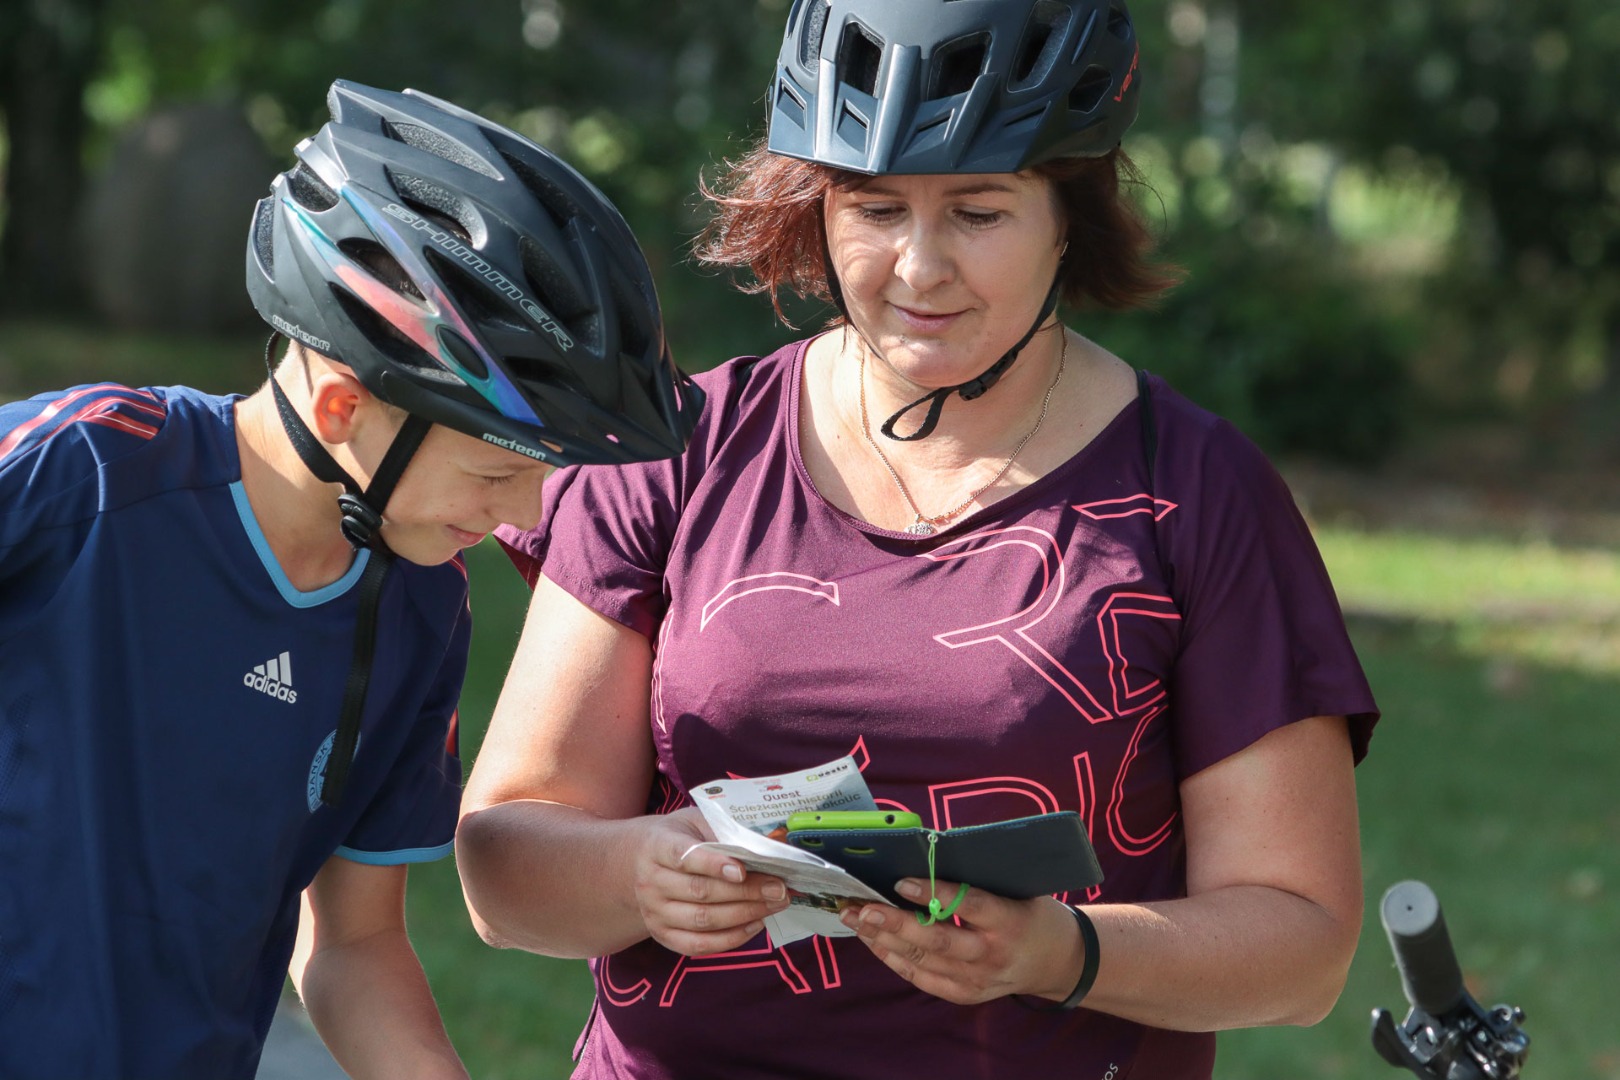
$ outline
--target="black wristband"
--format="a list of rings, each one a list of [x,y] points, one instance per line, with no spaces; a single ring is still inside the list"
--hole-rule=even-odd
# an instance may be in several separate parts
[[[1098,935],[1090,918],[1077,906],[1065,905],[1077,922],[1084,950],[1082,969],[1076,984],[1067,997],[1060,1003],[1044,1001],[1039,1005],[1028,1004],[1022,994],[1014,999],[1027,1007],[1042,1011],[1072,1010],[1079,1006],[1091,990],[1098,973],[1100,957],[1100,947]]]

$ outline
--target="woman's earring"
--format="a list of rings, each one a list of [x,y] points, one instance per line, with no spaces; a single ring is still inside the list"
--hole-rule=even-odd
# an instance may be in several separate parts
[[[1059,262],[1061,263],[1065,257],[1069,246],[1068,240],[1065,240],[1058,252],[1059,258]]]

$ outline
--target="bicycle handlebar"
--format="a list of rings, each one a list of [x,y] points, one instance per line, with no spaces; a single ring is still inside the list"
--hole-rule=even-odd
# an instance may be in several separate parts
[[[1383,898],[1380,916],[1401,977],[1406,998],[1414,1006],[1433,1016],[1439,1016],[1452,1010],[1466,995],[1463,978],[1437,897],[1427,885],[1417,881],[1404,881],[1390,888]]]
[[[1398,1026],[1387,1009],[1374,1009],[1371,1036],[1374,1047],[1387,1062],[1429,1080],[1516,1080],[1528,1051],[1529,1038],[1518,1026],[1525,1016],[1519,1008],[1502,1004],[1487,1012],[1467,993],[1437,897],[1426,884],[1406,880],[1387,890],[1379,911],[1411,1008],[1405,1021]]]

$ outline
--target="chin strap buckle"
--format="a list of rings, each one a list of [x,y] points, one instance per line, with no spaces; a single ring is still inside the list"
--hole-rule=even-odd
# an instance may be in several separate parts
[[[383,523],[383,517],[360,497],[350,492],[346,492],[337,497],[342,516],[340,524],[343,535],[356,550],[371,547],[378,536]]]

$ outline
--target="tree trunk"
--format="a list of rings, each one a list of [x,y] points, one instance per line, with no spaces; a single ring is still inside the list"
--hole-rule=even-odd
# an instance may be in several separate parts
[[[104,0],[0,0],[0,113],[5,120],[8,151],[3,193],[7,204],[4,231],[0,239],[0,312],[77,312],[88,307],[82,283],[78,211],[83,182],[82,145],[86,124],[83,102],[85,88],[99,58]]]

